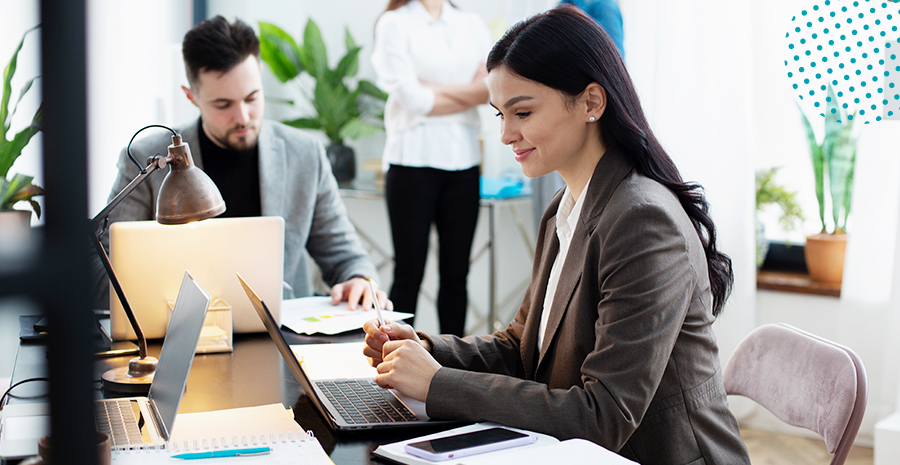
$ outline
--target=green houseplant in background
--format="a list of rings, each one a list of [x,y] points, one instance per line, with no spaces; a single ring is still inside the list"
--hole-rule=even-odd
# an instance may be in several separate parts
[[[804,217],[799,203],[796,199],[797,193],[788,191],[782,186],[776,183],[774,178],[779,168],[774,167],[769,169],[759,170],[755,173],[756,187],[756,207],[757,213],[763,212],[768,206],[773,205],[780,209],[779,222],[785,231],[792,231],[802,224]],[[765,231],[763,223],[757,218],[757,255],[756,259],[757,269],[761,266],[767,253],[769,244],[765,237]]]
[[[337,181],[348,181],[355,176],[355,161],[352,149],[343,144],[345,139],[355,139],[373,134],[383,129],[383,110],[387,95],[371,82],[360,79],[353,90],[347,83],[358,73],[360,48],[346,29],[345,35],[346,53],[332,70],[328,65],[326,48],[317,25],[311,18],[305,27],[302,44],[298,44],[290,35],[272,23],[260,22],[260,56],[282,83],[296,82],[316,112],[314,116],[282,121],[286,124],[297,128],[322,130],[330,141],[327,151]],[[299,78],[304,70],[315,82],[312,92],[302,86]],[[291,101],[281,101],[288,104],[295,103]]]
[[[807,266],[813,280],[838,283],[842,280],[844,256],[847,236],[846,227],[850,211],[857,146],[857,137],[854,133],[854,114],[845,114],[843,105],[839,105],[833,90],[829,85],[824,114],[824,136],[822,142],[818,142],[809,119],[801,111],[810,149],[821,228],[820,234],[808,236],[805,251]],[[826,208],[831,207],[831,230],[826,222]]]
[[[11,177],[8,176],[10,169],[34,135],[40,131],[41,108],[38,108],[29,125],[8,139],[13,119],[19,103],[33,85],[35,78],[28,80],[19,93],[18,97],[10,112],[10,106],[12,94],[11,82],[16,71],[18,54],[22,47],[27,34],[38,27],[25,32],[23,36],[4,71],[2,98],[0,102],[0,205],[0,209],[6,212],[11,210],[17,214],[24,217],[27,225],[30,220],[31,212],[22,212],[11,209],[15,204],[21,201],[28,201],[39,219],[42,212],[40,206],[33,197],[43,194],[43,190],[38,186],[32,183],[33,177],[21,174],[15,174]]]

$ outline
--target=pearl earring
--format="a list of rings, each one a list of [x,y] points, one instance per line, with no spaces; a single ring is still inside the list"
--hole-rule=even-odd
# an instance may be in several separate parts
[[[594,116],[590,116],[589,119],[590,122],[594,122],[595,121],[595,117]]]

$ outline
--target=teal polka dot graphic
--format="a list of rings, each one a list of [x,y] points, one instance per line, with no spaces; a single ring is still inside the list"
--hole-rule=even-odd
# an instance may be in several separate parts
[[[885,115],[890,116],[900,114],[900,93],[896,92],[896,83],[900,83],[900,62],[896,61],[900,41],[900,0],[812,0],[792,17],[785,35],[784,62],[792,94],[810,108],[823,117],[832,96],[836,96],[838,107],[844,110],[844,118],[866,123],[881,121]]]

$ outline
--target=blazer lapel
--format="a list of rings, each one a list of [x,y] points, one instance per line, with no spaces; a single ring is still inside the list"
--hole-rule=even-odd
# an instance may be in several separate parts
[[[532,294],[531,307],[525,323],[525,328],[521,345],[523,361],[525,367],[526,379],[534,379],[535,367],[535,350],[538,331],[541,319],[543,303],[553,262],[559,250],[559,242],[556,233],[556,219],[554,215],[547,221],[543,241],[544,246],[541,255],[538,276],[532,278],[538,283]]]
[[[286,175],[287,167],[286,150],[284,140],[276,137],[269,122],[263,121],[260,132],[259,141],[259,159],[261,210],[262,216],[283,216],[286,208],[285,203],[288,196],[285,191],[287,187]]]
[[[550,310],[551,312],[545,329],[537,367],[539,367],[553,340],[567,309],[575,288],[581,278],[584,264],[580,258],[584,257],[587,251],[588,237],[583,228],[578,227],[574,233],[560,277]]]

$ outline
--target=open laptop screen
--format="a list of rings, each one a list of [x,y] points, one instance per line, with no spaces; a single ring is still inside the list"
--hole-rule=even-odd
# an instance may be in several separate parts
[[[162,423],[159,427],[161,435],[167,441],[174,422],[187,381],[197,345],[210,300],[210,296],[192,277],[189,272],[185,272],[164,343],[159,358],[158,366],[148,396],[149,402]]]

